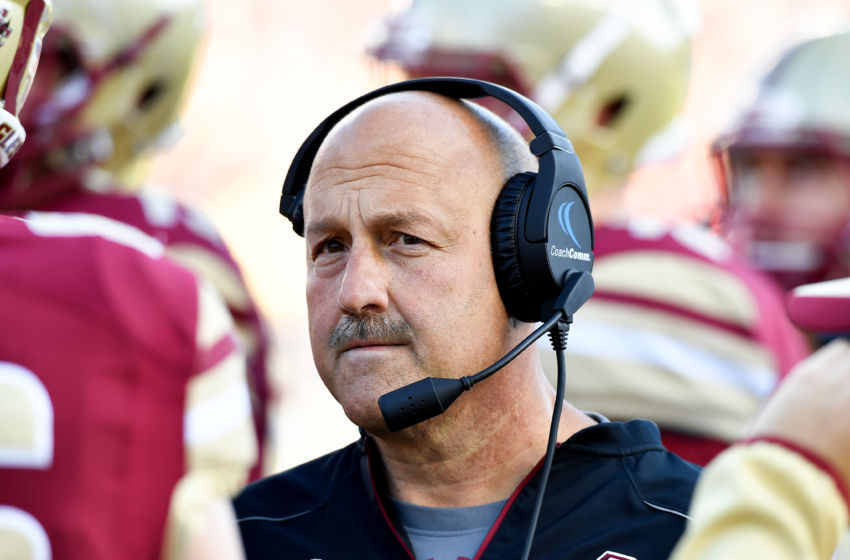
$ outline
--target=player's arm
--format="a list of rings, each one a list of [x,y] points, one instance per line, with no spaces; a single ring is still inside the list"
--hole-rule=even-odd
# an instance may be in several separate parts
[[[779,560],[830,558],[848,523],[848,484],[850,480],[850,416],[846,412],[850,403],[850,342],[836,341],[799,364],[770,400],[755,422],[750,442],[738,444],[723,453],[706,468],[698,483],[691,510],[692,520],[671,559],[676,560],[704,560],[763,557]]]
[[[201,522],[199,531],[187,544],[181,560],[244,560],[244,553],[234,511],[229,499],[218,499],[207,508],[205,517]]]
[[[233,519],[228,499],[244,485],[257,456],[257,444],[253,429],[250,400],[247,385],[245,356],[236,341],[230,316],[219,296],[206,281],[201,280],[199,292],[196,372],[188,385],[184,423],[184,439],[188,472],[180,481],[174,491],[171,502],[163,558],[173,560],[188,558],[205,543],[229,539],[228,533],[220,530],[226,519]],[[232,558],[227,551],[233,547],[224,545],[215,548],[217,555],[205,558]],[[231,528],[236,531],[235,521]],[[222,512],[223,503],[227,511]]]

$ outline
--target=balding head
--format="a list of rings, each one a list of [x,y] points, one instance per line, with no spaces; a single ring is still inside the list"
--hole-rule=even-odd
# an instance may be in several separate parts
[[[487,200],[492,203],[502,185],[512,176],[520,172],[537,170],[537,160],[530,152],[526,142],[515,129],[490,111],[474,103],[453,99],[433,93],[413,91],[390,94],[375,99],[358,108],[340,122],[324,141],[316,157],[310,177],[312,183],[321,181],[322,170],[328,160],[335,160],[334,167],[343,167],[370,152],[396,155],[401,168],[405,167],[404,162],[416,160],[427,165],[418,172],[463,177],[466,188],[483,187]]]

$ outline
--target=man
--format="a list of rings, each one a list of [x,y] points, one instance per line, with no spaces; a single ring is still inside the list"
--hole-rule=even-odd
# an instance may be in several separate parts
[[[725,198],[721,225],[735,248],[789,292],[791,317],[817,347],[849,330],[846,305],[825,298],[816,306],[799,306],[798,290],[820,290],[814,282],[842,282],[846,302],[846,280],[834,280],[850,273],[850,150],[846,147],[850,132],[845,94],[849,76],[845,61],[850,52],[850,31],[806,40],[787,50],[761,81],[758,93],[729,132],[719,137],[713,147]],[[834,488],[842,488],[846,502],[847,443],[840,438],[846,433],[844,390],[848,360],[846,343],[829,344],[800,366],[801,371],[775,396],[776,406],[768,406],[756,428],[764,434],[766,427],[797,445],[797,458],[783,460],[781,451],[736,450],[743,460],[733,455],[717,465],[703,495],[716,491],[716,500],[703,498],[695,533],[704,536],[687,538],[686,554],[706,553],[706,558],[723,557],[728,541],[716,538],[717,530],[732,518],[741,519],[733,493],[743,485],[752,490],[753,473],[769,472],[758,481],[773,505],[784,499],[798,509],[765,506],[766,499],[750,509],[749,525],[768,537],[747,541],[755,544],[781,536],[775,557],[829,557],[847,523],[847,514]],[[844,535],[835,558],[850,556],[850,540]],[[815,454],[814,466],[801,465],[799,449]],[[818,483],[826,477],[822,471],[831,472],[838,485]],[[790,468],[788,473],[768,467],[781,461]],[[817,501],[813,503],[800,498],[813,495],[817,487]]]
[[[382,95],[352,112],[325,138],[311,166],[303,201],[309,328],[314,360],[324,384],[364,435],[359,442],[302,466],[248,486],[235,503],[248,558],[270,558],[281,554],[321,558],[519,558],[531,514],[555,396],[535,352],[522,353],[495,375],[461,396],[445,414],[397,432],[390,431],[378,407],[378,397],[403,385],[428,377],[458,378],[482,370],[503,356],[531,332],[534,326],[509,317],[497,286],[490,246],[491,213],[501,187],[513,174],[538,168],[522,138],[503,121],[478,106],[433,93],[415,91]],[[566,402],[556,435],[559,441],[532,549],[533,558],[665,558],[681,531],[696,468],[662,449],[655,426],[645,420],[621,424],[586,415]]]
[[[53,31],[45,39],[41,66],[21,118],[31,138],[0,178],[0,213],[18,213],[33,210],[93,214],[124,222],[163,242],[169,257],[211,282],[228,304],[248,360],[257,435],[265,443],[272,397],[266,361],[269,350],[267,330],[236,261],[213,223],[197,209],[181,203],[165,192],[142,184],[145,163],[175,135],[176,123],[187,98],[206,27],[206,11],[204,1],[132,0],[105,3],[91,0],[66,0],[55,6]],[[260,457],[251,477],[258,478],[262,466]]]
[[[581,161],[595,215],[595,292],[570,335],[570,350],[567,354],[566,394],[577,407],[602,413],[612,419],[648,418],[659,424],[665,446],[686,459],[702,465],[745,433],[746,424],[783,375],[809,350],[786,316],[781,292],[739,258],[720,238],[702,227],[689,224],[672,225],[638,215],[624,215],[622,205],[630,175],[639,164],[671,155],[677,148],[677,116],[686,94],[691,62],[691,45],[696,25],[696,6],[687,0],[603,1],[488,0],[484,1],[420,0],[402,13],[388,19],[371,52],[381,60],[400,64],[408,76],[471,76],[499,83],[527,95],[550,112],[569,136]],[[544,366],[552,379],[555,362],[551,347],[543,346]]]

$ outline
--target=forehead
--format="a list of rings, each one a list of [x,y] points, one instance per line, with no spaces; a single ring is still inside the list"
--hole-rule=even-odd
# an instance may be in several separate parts
[[[312,166],[305,196],[305,220],[309,222],[328,212],[337,212],[353,203],[373,212],[379,210],[405,214],[416,208],[425,213],[455,215],[478,205],[490,209],[501,184],[501,163],[487,136],[455,101],[430,97],[426,93],[370,104],[345,120],[326,138]]]
[[[316,168],[305,193],[304,206],[305,225],[308,230],[336,229],[353,220],[361,220],[372,225],[391,226],[414,222],[439,224],[462,223],[466,213],[470,213],[475,206],[492,206],[481,199],[480,194],[482,190],[464,178],[462,173],[442,172],[444,159],[438,154],[419,154],[415,157],[409,153],[395,151],[386,153],[362,154],[358,159],[335,158]]]
[[[733,162],[740,162],[754,164],[764,163],[773,164],[808,162],[825,163],[829,162],[835,158],[826,146],[810,145],[788,145],[778,144],[776,145],[762,145],[744,146],[730,149],[729,154]]]

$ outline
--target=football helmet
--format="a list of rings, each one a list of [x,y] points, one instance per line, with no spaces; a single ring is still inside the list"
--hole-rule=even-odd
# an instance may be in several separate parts
[[[763,79],[754,99],[739,116],[731,130],[714,141],[713,152],[719,173],[724,211],[722,227],[754,264],[772,275],[787,289],[803,284],[850,275],[850,106],[847,102],[847,93],[850,88],[850,31],[803,41],[785,52]]]
[[[35,79],[29,102],[20,117],[31,138],[15,163],[27,169],[17,169],[14,177],[6,176],[4,182],[17,181],[0,187],[0,207],[31,207],[31,201],[79,183],[66,177],[92,162],[118,175],[169,133],[182,107],[206,25],[205,0],[123,0],[119,2],[103,2],[95,0],[64,0],[55,4],[51,30],[44,42],[40,70]],[[7,202],[12,194],[28,199]]]
[[[38,62],[42,40],[49,26],[51,15],[51,0],[0,0],[0,72],[2,72],[0,95],[0,167],[4,167],[21,146],[25,138],[25,132],[17,116],[28,94]]]
[[[647,144],[671,124],[683,101],[689,74],[692,36],[697,22],[695,6],[686,0],[652,0],[641,2],[624,0],[485,0],[461,2],[453,0],[418,0],[405,12],[388,18],[378,26],[368,49],[377,59],[398,62],[410,77],[445,75],[466,76],[499,83],[532,98],[552,115],[569,136],[581,160],[589,190],[623,184]]]

